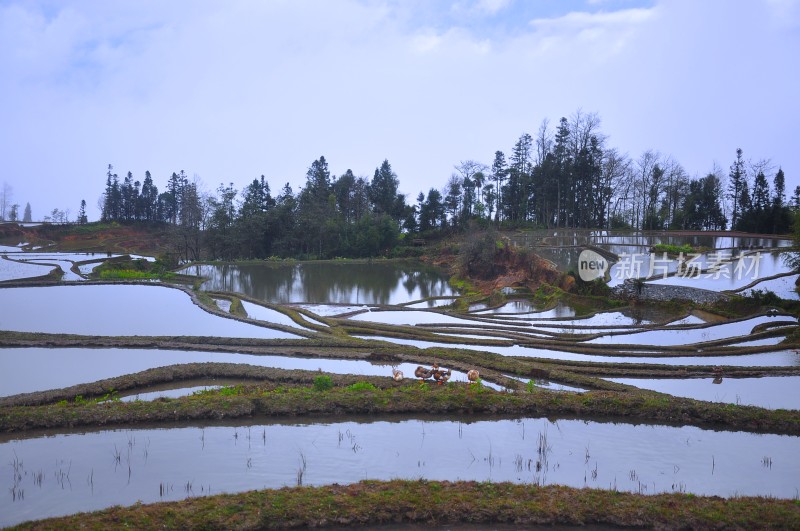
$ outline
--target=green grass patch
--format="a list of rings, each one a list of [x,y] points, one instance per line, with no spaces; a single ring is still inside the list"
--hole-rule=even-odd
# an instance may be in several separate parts
[[[652,252],[666,253],[672,255],[696,253],[698,251],[689,244],[680,245],[666,244],[659,243],[655,245],[651,248]]]
[[[357,382],[345,388],[349,391],[375,391],[379,389],[376,386],[369,382]]]
[[[314,378],[313,385],[314,390],[319,391],[325,391],[329,390],[333,388],[333,382],[330,376],[326,375],[321,375]]]
[[[674,494],[643,495],[585,488],[579,489],[553,485],[547,486],[508,483],[412,480],[364,481],[355,484],[275,489],[211,496],[191,497],[183,501],[110,508],[100,511],[38,521],[24,525],[31,529],[117,529],[123,527],[138,529],[252,529],[333,527],[340,528],[394,526],[432,526],[437,528],[463,525],[488,527],[511,524],[523,528],[547,526],[583,526],[690,529],[751,529],[755,528],[796,529],[800,526],[800,512],[796,501],[756,497],[725,498]]]
[[[168,272],[164,273],[157,273],[133,270],[120,270],[114,269],[112,270],[104,270],[99,272],[99,278],[103,280],[167,280],[175,276],[173,274]]]

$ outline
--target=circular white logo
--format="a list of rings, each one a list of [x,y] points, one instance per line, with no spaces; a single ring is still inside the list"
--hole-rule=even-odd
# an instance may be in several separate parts
[[[609,266],[607,259],[598,253],[589,249],[585,249],[580,254],[578,260],[578,273],[582,281],[589,282],[597,278],[603,278]]]

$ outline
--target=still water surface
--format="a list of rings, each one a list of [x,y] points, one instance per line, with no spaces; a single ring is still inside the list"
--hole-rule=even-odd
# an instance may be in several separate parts
[[[243,293],[254,298],[273,303],[335,303],[360,305],[367,304],[400,304],[430,297],[444,297],[457,295],[449,285],[446,277],[439,271],[416,264],[392,262],[358,263],[310,262],[306,263],[235,265],[201,265],[186,267],[181,273],[207,277],[202,289],[213,291],[227,291]]]
[[[111,336],[209,336],[255,338],[301,338],[296,335],[250,324],[212,314],[195,305],[187,293],[161,285],[75,285],[0,289],[0,307],[14,310],[0,313],[0,330],[31,332]]]
[[[756,406],[771,409],[800,409],[800,377],[794,376],[747,378],[730,378],[724,377],[719,380],[698,378],[688,379],[650,379],[628,378],[607,378],[607,380],[682,397],[715,402]]]
[[[697,428],[605,423],[591,421],[527,418],[516,420],[490,420],[469,422],[408,420],[398,421],[246,425],[100,431],[21,438],[4,436],[0,439],[0,459],[7,471],[0,478],[4,493],[0,500],[0,525],[9,525],[29,519],[100,509],[109,506],[183,499],[187,497],[295,485],[347,484],[365,479],[407,479],[505,481],[532,484],[557,484],[646,493],[679,492],[721,496],[754,495],[792,498],[800,487],[799,437],[711,431]]]
[[[284,369],[320,370],[327,373],[379,376],[391,377],[391,365],[358,360],[347,360],[193,351],[181,351],[150,349],[78,348],[8,348],[0,349],[0,396],[4,396],[62,388],[143,371],[153,368],[179,364],[211,362],[245,364]],[[404,363],[396,366],[404,373],[406,378],[414,378],[413,373],[418,364]],[[466,381],[466,373],[454,370],[451,381]]]

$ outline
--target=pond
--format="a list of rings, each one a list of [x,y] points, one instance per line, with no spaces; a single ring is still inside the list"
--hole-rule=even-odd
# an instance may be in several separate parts
[[[207,336],[255,338],[301,338],[296,335],[211,314],[193,303],[189,295],[183,291],[158,285],[69,285],[27,288],[0,288],[0,307],[13,309],[15,311],[4,311],[0,319],[0,330],[47,333],[113,336]]]
[[[627,378],[607,378],[607,380],[682,397],[715,402],[757,406],[769,409],[800,409],[800,395],[797,391],[800,386],[800,377],[794,376],[747,378],[694,379],[649,379]]]
[[[438,270],[421,265],[397,262],[306,262],[300,263],[270,263],[246,265],[197,265],[182,269],[180,273],[207,277],[202,289],[213,291],[228,291],[242,293],[259,300],[272,303],[333,303],[363,305],[381,304],[386,305],[400,304],[432,297],[451,297],[458,294],[449,286],[447,277]]]
[[[0,459],[9,473],[0,476],[0,482],[6,494],[0,498],[0,525],[11,525],[25,520],[99,509],[111,506],[182,499],[187,497],[295,485],[347,484],[366,479],[385,480],[396,479],[463,480],[565,485],[644,493],[683,492],[701,495],[795,497],[800,486],[800,462],[797,458],[799,437],[704,430],[699,428],[528,418],[512,420],[430,421],[414,419],[403,420],[216,425],[53,434],[27,438],[1,436]]]

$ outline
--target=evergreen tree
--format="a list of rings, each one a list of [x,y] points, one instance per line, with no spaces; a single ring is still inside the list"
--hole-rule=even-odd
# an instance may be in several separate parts
[[[783,171],[780,167],[773,180],[774,194],[772,200],[772,234],[782,234],[790,231],[792,222],[790,210],[785,203],[785,176]]]
[[[297,200],[290,185],[286,183],[277,196],[275,207],[269,210],[268,217],[268,222],[270,229],[266,234],[265,251],[267,255],[277,254],[284,256],[295,256],[299,251],[300,239],[296,228]]]
[[[144,180],[142,184],[139,199],[139,205],[140,219],[150,222],[157,220],[158,200],[158,189],[154,184],[150,172],[146,171]]]
[[[770,196],[769,185],[763,172],[759,172],[754,180],[752,196],[752,207],[759,215],[763,215],[768,210],[770,202]]]
[[[501,151],[496,151],[494,160],[492,166],[492,177],[495,183],[495,199],[496,197],[495,223],[499,223],[500,219],[501,206],[502,202],[501,193],[502,188],[507,176],[507,167],[504,153]]]
[[[779,169],[775,176],[773,181],[774,189],[773,203],[776,207],[781,208],[785,206],[785,176],[781,167]]]
[[[315,160],[309,168],[306,175],[306,185],[299,194],[298,215],[298,228],[305,237],[303,241],[306,253],[314,253],[318,258],[322,258],[325,254],[326,249],[334,246],[332,241],[325,236],[331,233],[332,224],[335,220],[335,197],[332,192],[331,180],[327,162],[323,155],[319,159]]]
[[[237,226],[239,238],[242,242],[244,255],[249,258],[257,258],[266,256],[267,238],[266,234],[269,229],[268,221],[269,217],[268,212],[274,205],[274,201],[271,195],[269,185],[262,174],[261,180],[255,179],[243,190],[243,201],[239,211]]]
[[[745,231],[755,231],[756,223],[754,219],[748,184],[744,181],[740,189],[738,206],[739,217],[735,229]]]
[[[129,171],[123,181],[120,191],[120,197],[121,201],[120,208],[121,219],[129,222],[135,219],[138,200],[138,195],[134,188],[132,173]]]
[[[112,173],[113,166],[109,163],[107,170],[106,188],[104,194],[101,218],[102,222],[115,221],[121,220],[122,194],[117,174]]]
[[[736,149],[736,159],[730,168],[729,180],[729,197],[731,201],[732,209],[732,216],[731,225],[735,227],[742,212],[741,208],[742,204],[741,196],[744,190],[748,188],[746,173],[742,156],[743,152],[741,148]],[[749,203],[749,197],[747,202]]]
[[[164,197],[164,210],[163,215],[165,220],[175,225],[178,223],[180,212],[183,189],[188,183],[188,181],[183,170],[178,174],[173,172],[168,180],[166,194]]]
[[[457,226],[458,222],[458,215],[460,210],[461,198],[461,185],[460,181],[456,175],[452,175],[445,188],[444,208],[449,216],[450,222],[452,226]]]
[[[384,160],[380,167],[375,170],[372,181],[369,186],[369,197],[373,207],[373,211],[377,213],[385,213],[398,220],[401,217],[405,204],[404,200],[399,202],[398,192],[399,180],[392,170],[388,160]]]
[[[171,226],[172,233],[175,235],[174,248],[178,256],[183,260],[200,260],[203,230],[206,207],[205,199],[201,195],[198,189],[197,183],[187,183],[183,186],[182,193],[180,223],[176,226]]]
[[[532,137],[527,133],[520,136],[512,151],[509,164],[506,204],[506,217],[513,221],[525,221],[529,210],[529,200],[533,194],[531,178],[532,163],[531,159],[532,153]]]
[[[570,137],[571,139],[569,124],[566,117],[562,117],[557,128],[553,153],[554,157],[554,169],[551,174],[556,183],[556,194],[555,203],[556,221],[555,223],[556,227],[567,226],[569,218],[569,211],[565,206],[570,202],[566,200],[572,185],[572,162],[569,151]]]
[[[31,207],[30,203],[26,203],[23,216],[23,222],[28,223],[32,222],[32,214]]]
[[[219,197],[210,201],[211,214],[210,214],[206,239],[208,243],[210,253],[213,258],[224,259],[237,258],[238,243],[234,229],[236,218],[235,200],[237,192],[232,183],[227,186],[220,184],[218,191]],[[166,200],[171,203],[174,197],[172,193],[165,192]],[[173,208],[174,204],[168,204],[166,208]]]
[[[78,217],[77,222],[80,224],[85,224],[89,221],[88,220],[86,213],[86,201],[82,199],[80,205],[78,213]]]
[[[424,203],[420,209],[420,232],[424,232],[441,226],[446,217],[445,207],[442,202],[442,197],[440,192],[434,188],[431,188]]]

